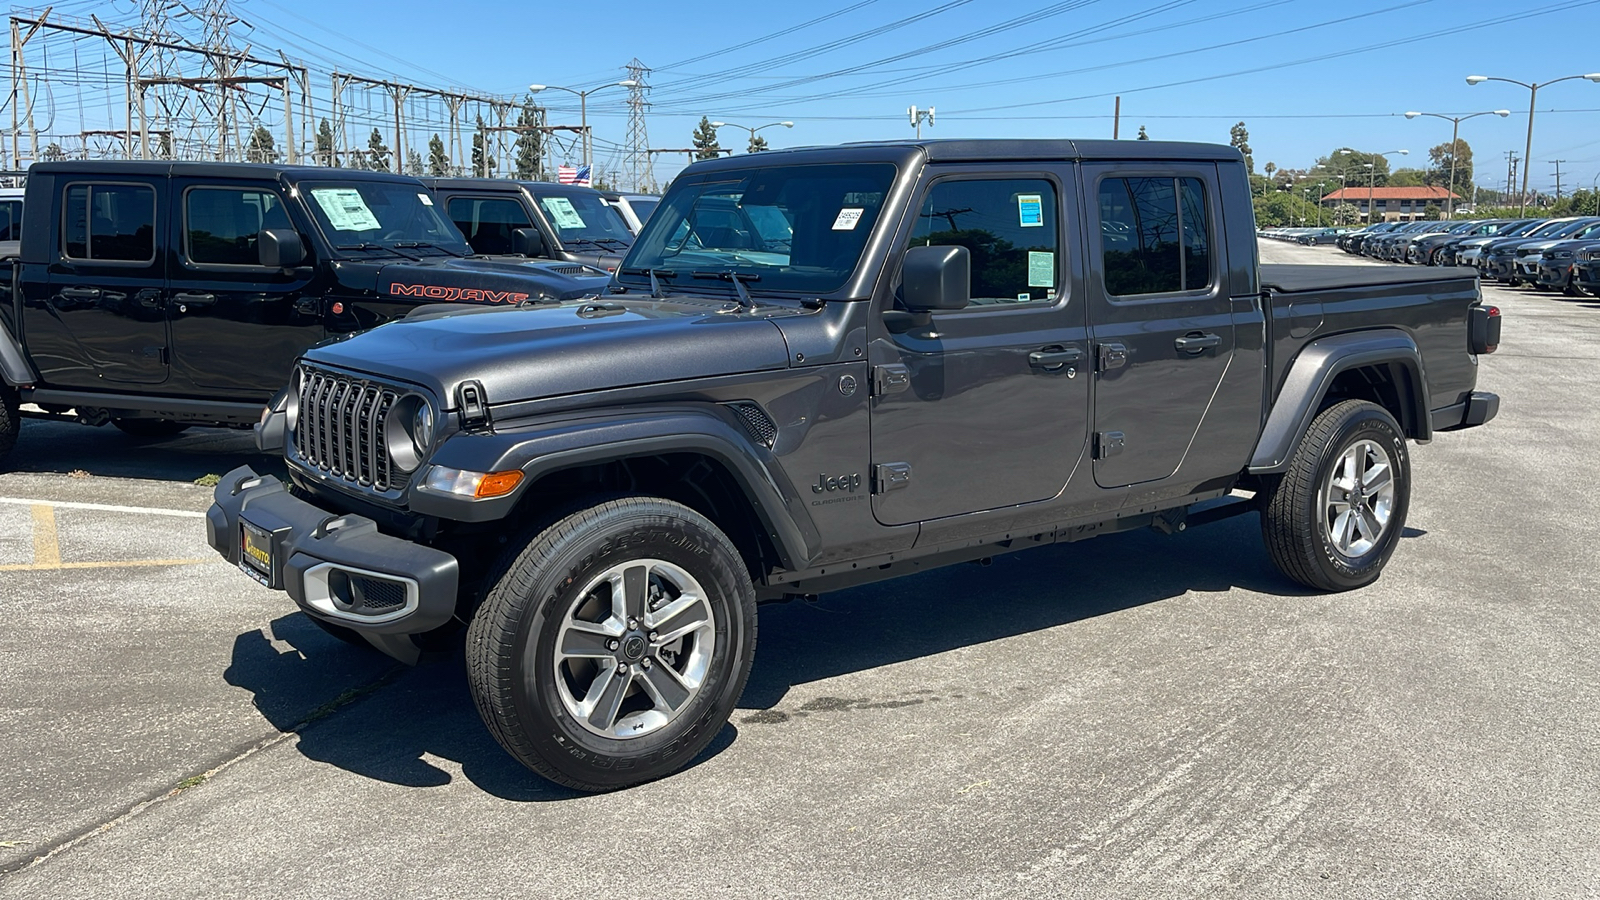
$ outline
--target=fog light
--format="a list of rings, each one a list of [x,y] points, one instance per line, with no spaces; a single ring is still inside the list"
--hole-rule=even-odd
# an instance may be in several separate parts
[[[462,497],[483,499],[503,496],[512,492],[520,484],[524,473],[518,469],[489,473],[461,470],[434,465],[428,471],[421,488],[434,492],[451,494]]]

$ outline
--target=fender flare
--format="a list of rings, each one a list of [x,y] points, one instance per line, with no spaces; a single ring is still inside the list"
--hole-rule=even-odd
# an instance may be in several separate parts
[[[1393,327],[1330,336],[1307,344],[1294,359],[1272,406],[1246,471],[1255,474],[1276,474],[1286,470],[1289,457],[1300,437],[1306,432],[1335,378],[1344,371],[1367,366],[1388,365],[1398,368],[1403,377],[1400,400],[1408,415],[1401,416],[1403,426],[1408,426],[1408,436],[1417,440],[1431,439],[1430,402],[1419,348],[1410,335]]]
[[[20,343],[13,336],[5,324],[0,321],[0,377],[7,383],[15,387],[36,384],[38,377],[27,360]]]
[[[472,501],[411,488],[408,505],[414,512],[458,521],[477,522],[496,521],[510,515],[529,486],[557,472],[576,467],[677,452],[699,453],[717,462],[731,474],[768,533],[785,569],[801,568],[821,550],[821,538],[799,493],[767,449],[756,444],[716,404],[625,408],[589,415],[578,414],[524,426],[518,426],[490,434],[457,433],[445,441],[427,461],[431,464],[479,472],[521,470],[526,474],[517,491],[500,498]]]

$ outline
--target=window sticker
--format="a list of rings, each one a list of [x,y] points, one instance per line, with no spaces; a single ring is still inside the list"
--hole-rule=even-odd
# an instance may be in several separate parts
[[[312,188],[310,194],[324,212],[333,228],[339,231],[366,231],[379,229],[381,225],[364,201],[359,190],[346,188]]]
[[[432,207],[434,204],[432,197],[426,193],[418,193],[419,200],[426,206]]]
[[[586,227],[586,223],[567,197],[541,197],[541,203],[554,221],[557,228],[564,230],[573,229],[582,229]]]
[[[856,227],[864,212],[864,208],[856,207],[847,207],[840,210],[832,226],[832,230],[839,231],[853,231]]]
[[[1048,251],[1028,251],[1028,279],[1027,284],[1031,287],[1053,287],[1055,283],[1055,253]]]
[[[1042,197],[1038,194],[1019,194],[1017,198],[1019,213],[1019,222],[1022,227],[1042,227],[1044,223],[1043,218]]]

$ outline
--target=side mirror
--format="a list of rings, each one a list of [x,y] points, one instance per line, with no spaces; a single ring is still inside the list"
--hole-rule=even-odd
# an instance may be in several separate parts
[[[543,235],[536,228],[524,227],[514,229],[512,240],[512,252],[530,258],[538,258],[547,256],[548,252]]]
[[[279,269],[295,268],[305,262],[307,254],[303,243],[298,233],[292,229],[263,229],[257,237],[259,262],[261,266]]]
[[[964,309],[970,302],[970,255],[967,248],[959,246],[921,246],[909,248],[905,253],[902,265],[902,282],[901,303],[904,308],[914,313],[930,313],[936,311]]]

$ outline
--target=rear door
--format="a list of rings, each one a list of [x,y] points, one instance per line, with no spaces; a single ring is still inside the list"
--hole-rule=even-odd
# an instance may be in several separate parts
[[[1078,245],[1077,217],[1065,213],[1078,205],[1070,168],[1033,165],[1013,167],[970,166],[929,169],[903,246],[956,245],[968,247],[971,261],[971,303],[967,309],[934,313],[931,327],[885,334],[873,343],[872,459],[882,471],[897,466],[904,478],[882,477],[872,500],[876,519],[885,524],[905,524],[1049,499],[1062,491],[1082,456],[1087,428],[1088,391],[1085,304],[1074,280],[1069,249]],[[854,228],[853,220],[841,220],[834,228]]]
[[[258,233],[265,228],[299,230],[309,255],[316,253],[303,225],[294,222],[279,188],[273,181],[220,182],[213,180],[174,179],[172,244],[176,260],[169,279],[168,311],[173,351],[174,381],[188,385],[201,393],[245,399],[269,398],[287,383],[294,359],[324,336],[324,312],[320,295],[308,291],[317,270],[314,258],[292,271],[259,266]]]
[[[44,300],[45,320],[30,316],[29,343],[36,364],[52,385],[94,388],[161,384],[168,378],[168,338],[164,302],[166,287],[166,254],[158,251],[158,225],[167,221],[166,178],[122,177],[68,181],[60,188],[59,249],[50,262]]]
[[[1221,211],[1215,164],[1200,163],[1141,166],[1135,162],[1084,165],[1084,184],[1089,196],[1091,246],[1088,306],[1096,354],[1094,475],[1099,486],[1111,488],[1161,480],[1173,475],[1186,457],[1226,375],[1236,344],[1231,302],[1222,278]]]

